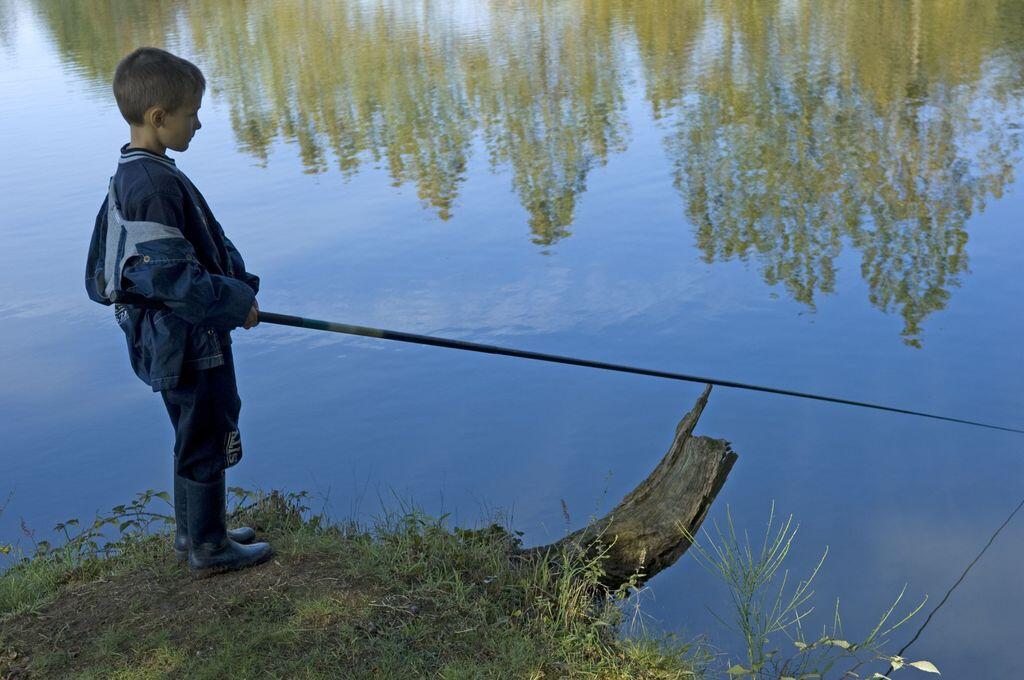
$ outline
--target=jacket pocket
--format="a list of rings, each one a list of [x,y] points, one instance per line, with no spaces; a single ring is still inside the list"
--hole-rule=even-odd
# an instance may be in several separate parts
[[[155,389],[164,389],[175,384],[181,373],[188,330],[188,324],[165,309],[157,310],[125,305],[115,305],[115,317],[126,338],[131,366],[140,379]]]
[[[159,310],[147,310],[147,322],[143,325],[142,342],[144,355],[148,355],[148,367],[152,387],[160,389],[174,385],[181,375],[185,357],[186,344],[189,333],[189,324],[166,308]]]
[[[200,370],[215,367],[223,364],[223,349],[218,331],[209,327],[198,326],[192,328],[188,338],[185,359],[190,367]]]

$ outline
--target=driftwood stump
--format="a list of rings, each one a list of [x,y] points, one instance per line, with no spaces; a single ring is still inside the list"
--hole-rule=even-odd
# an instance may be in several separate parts
[[[645,480],[626,496],[611,513],[554,543],[525,551],[532,557],[556,554],[565,543],[586,550],[598,545],[608,546],[608,555],[603,564],[605,571],[604,585],[614,590],[637,573],[642,583],[674,563],[690,545],[682,528],[695,535],[723,484],[737,457],[725,440],[693,435],[693,431],[707,402],[711,389],[709,384],[690,412],[679,422],[672,445],[658,465]]]

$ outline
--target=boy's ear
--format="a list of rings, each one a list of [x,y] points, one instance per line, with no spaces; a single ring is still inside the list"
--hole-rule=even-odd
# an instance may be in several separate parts
[[[143,117],[145,122],[157,128],[161,127],[164,123],[167,112],[161,106],[153,106],[146,110]]]

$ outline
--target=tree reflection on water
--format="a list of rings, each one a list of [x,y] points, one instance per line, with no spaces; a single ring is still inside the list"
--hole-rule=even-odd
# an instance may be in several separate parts
[[[1020,142],[1017,132],[1023,75],[1024,4],[1013,0],[868,3],[823,0],[782,3],[710,3],[699,0],[601,0],[554,3],[493,2],[459,10],[449,3],[196,0],[152,4],[141,0],[37,0],[35,5],[68,65],[98,83],[108,83],[119,57],[142,43],[192,52],[206,69],[212,93],[227,102],[240,149],[267,164],[271,146],[279,139],[296,147],[306,172],[354,175],[367,162],[386,166],[394,185],[413,183],[423,204],[445,221],[453,215],[475,139],[483,140],[492,172],[508,169],[535,243],[544,247],[568,236],[590,171],[627,148],[626,91],[636,67],[652,116],[666,130],[665,147],[689,224],[706,262],[752,258],[766,281],[808,306],[835,288],[837,260],[845,246],[857,250],[872,305],[902,315],[904,341],[917,346],[925,317],[944,306],[968,266],[966,221],[1009,186]]]

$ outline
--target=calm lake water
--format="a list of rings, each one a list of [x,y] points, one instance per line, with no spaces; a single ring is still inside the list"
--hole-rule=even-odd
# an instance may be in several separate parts
[[[127,134],[108,87],[117,60],[138,45],[162,45],[198,63],[209,80],[202,130],[177,163],[200,187],[262,284],[261,307],[272,311],[839,395],[1021,427],[1024,423],[1024,232],[1021,228],[1021,125],[1024,102],[1024,3],[1014,0],[703,2],[693,0],[517,2],[293,2],[0,0],[0,358],[0,532],[0,541],[22,541],[21,521],[47,538],[56,522],[107,510],[145,488],[170,488],[172,433],[160,399],[133,376],[113,313],[85,298],[83,266],[93,220]],[[333,516],[369,518],[405,500],[469,526],[505,510],[529,543],[547,542],[607,511],[656,464],[701,386],[263,325],[235,333],[245,459],[229,475],[230,485],[310,491]],[[1024,495],[1024,439],[1016,435],[786,398],[716,388],[697,432],[730,440],[740,457],[709,516],[760,535],[772,508],[801,522],[790,566],[803,576],[827,545],[811,629],[829,621],[837,597],[850,640],[863,636],[906,583],[908,603],[930,597],[923,613],[891,636],[893,652],[903,645]],[[934,661],[949,678],[1019,676],[1024,516],[1009,524],[907,654]],[[707,608],[728,614],[728,593],[687,555],[639,596],[649,630],[704,634],[724,653],[740,648]]]

